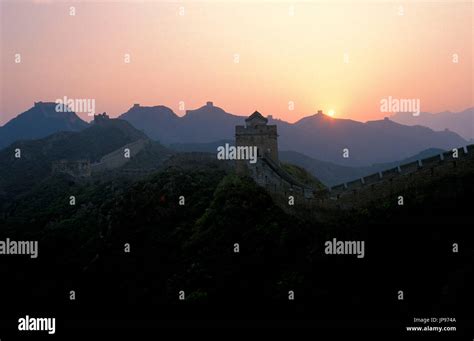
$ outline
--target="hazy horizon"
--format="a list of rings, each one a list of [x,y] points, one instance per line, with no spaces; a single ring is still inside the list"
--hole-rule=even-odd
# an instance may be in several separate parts
[[[223,106],[213,102],[213,106],[219,108],[232,115],[246,117],[250,115],[255,111],[258,111],[266,117],[270,115],[275,119],[284,121],[292,124],[303,118],[317,114],[317,110],[314,112],[302,114],[297,120],[292,121],[288,121],[283,118],[274,115],[270,113],[268,114],[263,112],[257,108],[247,113],[238,113],[232,112]],[[333,119],[350,119],[356,121],[365,123],[374,120],[380,120],[386,117],[390,118],[399,114],[404,114],[402,111],[397,113],[387,113],[387,115],[383,117],[366,120],[359,120],[348,117],[333,117]],[[146,105],[137,102],[142,107],[147,107],[164,106],[172,110],[177,116],[182,117],[186,115],[186,112],[175,111],[171,106],[161,103]],[[110,118],[117,118],[132,108],[135,103],[131,103],[126,110],[120,113],[114,114],[109,113],[107,110],[102,111],[98,111],[94,114],[102,114],[104,111]],[[18,116],[32,108],[35,104],[32,103],[26,107],[3,123],[0,122],[0,127],[4,126],[8,122]],[[438,115],[447,112],[456,113],[463,112],[470,109],[474,109],[474,107],[469,107],[458,111],[446,110],[438,112],[421,112],[421,114],[425,114]],[[90,123],[93,119],[93,116],[87,116],[87,114],[77,114],[78,117],[85,121]],[[204,101],[201,105],[195,107],[185,109],[190,111],[199,109],[205,106],[208,101]],[[38,100],[34,102],[52,103],[53,100],[46,101],[42,100]],[[325,115],[329,116],[328,113],[323,111]]]
[[[472,79],[472,2],[436,3],[421,2],[398,4],[393,3],[351,2],[282,3],[214,2],[155,2],[129,1],[123,2],[1,1],[0,5],[1,29],[0,126],[31,107],[35,101],[54,101],[62,97],[95,99],[97,113],[106,112],[113,118],[125,112],[136,102],[144,106],[165,105],[182,117],[186,110],[200,108],[207,100],[233,114],[246,116],[255,110],[292,123],[321,109],[326,113],[333,111],[336,118],[346,118],[364,122],[393,115],[380,110],[380,101],[386,97],[420,100],[420,111],[434,113],[447,111],[458,112],[474,107]],[[21,63],[15,63],[15,56],[21,53]],[[81,118],[90,121],[86,113],[78,114]],[[457,63],[452,62],[454,53],[458,59]],[[127,53],[130,63],[123,62]],[[70,15],[72,5],[76,15]]]

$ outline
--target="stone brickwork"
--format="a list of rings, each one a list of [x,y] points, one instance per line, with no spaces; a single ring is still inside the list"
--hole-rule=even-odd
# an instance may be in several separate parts
[[[297,204],[301,204],[308,208],[333,208],[348,209],[356,207],[362,207],[380,199],[400,195],[406,188],[413,188],[449,174],[457,174],[474,171],[474,145],[470,145],[445,152],[439,155],[397,166],[397,167],[373,174],[323,190],[315,190],[301,183],[283,170],[278,161],[278,147],[276,126],[267,126],[267,120],[260,113],[256,112],[246,120],[246,126],[236,126],[236,146],[256,146],[260,152],[256,163],[252,164],[247,161],[236,161],[236,170],[238,174],[247,175],[253,178],[257,184],[263,187],[275,198],[276,202],[286,204],[289,196],[294,196]]]
[[[149,143],[149,139],[140,139],[124,146],[102,157],[99,162],[91,164],[89,160],[79,160],[75,161],[65,160],[60,160],[52,162],[52,174],[69,174],[69,175],[77,178],[82,177],[90,177],[92,174],[104,171],[118,168],[124,165],[128,162],[135,156]],[[130,156],[129,158],[125,157],[125,154],[128,149]],[[137,169],[135,172],[140,173]]]
[[[111,169],[115,169],[125,165],[129,160],[135,156],[149,143],[149,139],[140,139],[124,146],[102,157],[99,162],[91,165],[92,173],[100,172]],[[127,150],[131,153],[129,158],[125,157],[125,154]]]
[[[236,126],[235,134],[236,142],[236,146],[257,146],[258,157],[265,157],[270,158],[276,162],[278,162],[277,125],[267,125],[268,120],[256,111],[250,117],[245,120],[246,126]]]
[[[358,180],[353,181],[335,186],[330,189],[327,197],[323,198],[322,203],[323,206],[336,206],[342,208],[360,207],[385,197],[403,195],[404,190],[426,184],[438,178],[451,174],[455,175],[474,171],[474,145],[470,145],[446,152],[439,155],[398,166],[398,167],[364,177]]]
[[[237,174],[247,175],[253,178],[255,182],[269,191],[276,194],[282,194],[286,196],[302,197],[308,199],[313,197],[313,190],[296,180],[281,167],[278,158],[277,128],[276,125],[267,125],[268,120],[256,111],[250,117],[245,120],[246,126],[236,126],[235,135],[235,146],[257,146],[257,161],[254,165],[247,160],[235,160]]]

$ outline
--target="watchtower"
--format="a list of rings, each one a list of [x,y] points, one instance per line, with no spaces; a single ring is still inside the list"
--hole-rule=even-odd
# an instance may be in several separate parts
[[[278,146],[277,139],[278,137],[276,125],[267,125],[268,119],[264,117],[257,111],[256,111],[245,120],[245,126],[236,126],[236,131],[235,135],[236,141],[236,146],[257,146],[257,154],[259,158],[264,157],[269,158],[278,164]]]

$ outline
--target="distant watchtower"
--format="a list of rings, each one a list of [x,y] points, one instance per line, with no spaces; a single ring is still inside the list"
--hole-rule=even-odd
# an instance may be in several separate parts
[[[102,122],[106,122],[110,119],[108,115],[105,112],[101,114],[94,115],[94,123],[97,124]]]
[[[268,119],[264,117],[257,111],[256,111],[245,120],[246,126],[236,126],[236,146],[257,146],[257,153],[259,158],[264,157],[272,159],[274,162],[278,163],[277,125],[267,125]]]

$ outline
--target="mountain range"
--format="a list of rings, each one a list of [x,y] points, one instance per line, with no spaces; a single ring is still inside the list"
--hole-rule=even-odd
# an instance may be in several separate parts
[[[92,163],[99,162],[103,156],[113,152],[129,143],[149,138],[143,133],[124,120],[111,119],[90,125],[85,129],[78,132],[70,131],[57,132],[40,139],[18,141],[10,146],[0,150],[0,197],[0,204],[2,199],[22,193],[37,185],[51,174],[53,161],[64,160],[76,161],[81,160],[88,160]],[[141,162],[137,167],[149,167],[150,163],[155,165],[171,153],[157,142],[150,141],[149,146],[141,153],[153,156],[145,164],[141,157],[132,158],[130,162]],[[21,152],[20,157],[16,157],[16,149]]]
[[[325,185],[330,187],[341,183],[346,182],[372,174],[389,169],[414,161],[427,158],[433,156],[438,155],[445,150],[434,148],[430,148],[404,159],[394,161],[385,163],[376,163],[369,166],[357,167],[344,166],[334,163],[319,160],[298,152],[285,150],[279,150],[279,160],[284,164],[292,164],[303,168],[319,180]],[[222,140],[209,143],[194,143],[172,144],[170,149],[180,152],[189,152],[214,153],[218,147],[226,144],[234,145],[234,141],[230,140]]]
[[[366,167],[376,163],[388,163],[407,158],[431,148],[447,150],[468,143],[460,135],[450,131],[434,131],[428,127],[403,125],[388,119],[371,121],[364,123],[347,119],[337,119],[319,113],[301,119],[293,124],[268,116],[269,122],[278,126],[279,140],[279,149],[301,153],[311,158],[344,166],[357,167]],[[235,125],[243,125],[245,116],[233,115],[209,102],[196,110],[189,110],[181,117],[175,114],[171,109],[163,106],[144,107],[136,104],[118,118],[127,121],[152,139],[158,141],[165,146],[189,144],[213,144],[217,141],[234,139]],[[79,131],[89,126],[87,122],[83,121],[74,113],[57,113],[54,109],[54,103],[37,102],[34,107],[16,117],[0,128],[0,148],[4,148],[16,140],[20,140],[40,138],[59,131]]]
[[[56,103],[52,102],[36,102],[33,107],[14,118],[0,128],[0,149],[5,147],[15,141],[20,140],[35,139],[44,137],[56,132],[63,131],[79,131],[89,126],[88,123],[84,121],[73,112],[56,112]]]
[[[180,117],[174,113],[171,109],[164,106],[143,107],[138,105],[135,105],[125,113],[118,117],[128,121],[137,128],[142,130],[151,138],[159,141],[164,144],[181,143],[206,143],[226,139],[233,139],[235,132],[235,126],[243,124],[246,117],[230,114],[208,102],[206,105],[195,110],[187,110],[184,116]]]
[[[170,315],[168,308],[159,317],[168,325],[174,316],[183,316],[183,306],[195,307],[185,316],[203,315],[203,306],[222,315],[239,317],[255,310],[253,318],[273,316],[281,322],[284,314],[293,320],[302,312],[301,305],[288,312],[288,289],[295,290],[305,309],[314,312],[312,319],[340,314],[366,317],[360,305],[379,315],[399,317],[408,312],[401,322],[400,331],[413,316],[412,311],[428,311],[429,316],[458,307],[461,312],[472,308],[473,256],[470,252],[453,254],[451,243],[464,240],[464,249],[472,250],[473,239],[468,230],[474,181],[472,167],[465,172],[442,173],[441,177],[430,177],[428,171],[409,178],[401,194],[376,185],[371,192],[385,193],[386,197],[361,209],[322,208],[310,211],[299,201],[288,211],[281,207],[288,206],[286,198],[280,203],[249,177],[242,177],[220,169],[223,162],[210,153],[201,166],[194,159],[183,169],[186,153],[178,153],[169,158],[176,167],[166,167],[140,178],[118,175],[119,170],[79,179],[63,173],[51,175],[52,161],[86,159],[95,162],[133,142],[147,139],[145,133],[136,129],[128,121],[100,116],[92,124],[78,132],[58,132],[40,139],[18,141],[0,151],[0,240],[39,241],[41,256],[30,262],[28,257],[5,256],[0,263],[0,273],[4,274],[0,288],[2,306],[14,311],[17,307],[60,307],[67,300],[73,314],[79,314],[99,320],[105,316],[116,316],[123,320],[124,311],[139,311],[140,316],[159,307],[177,306],[178,294],[184,287],[187,302]],[[327,255],[324,240],[370,240],[370,259]],[[147,150],[143,149],[129,161],[130,169],[156,167],[155,160],[164,160],[169,152],[157,142],[147,141]],[[299,158],[320,175],[326,164],[295,152],[281,153],[281,159]],[[400,287],[411,295],[401,308],[397,297]],[[312,182],[303,169],[290,167],[291,174]],[[80,305],[70,304],[70,289],[80,293]],[[350,168],[334,164],[326,173],[330,175]],[[430,258],[423,266],[413,266],[413,260]],[[194,148],[189,144],[173,144],[179,150]],[[210,142],[197,145],[202,150],[213,147]],[[404,196],[405,206],[399,206],[399,194]],[[21,159],[14,158],[16,148],[21,150]],[[348,279],[357,278],[354,286],[348,285]],[[122,309],[130,303],[133,309]]]
[[[434,114],[433,113],[421,112],[419,116],[414,116],[410,113],[397,113],[391,116],[390,119],[401,124],[408,125],[418,125],[425,126],[437,131],[447,129],[457,133],[465,139],[470,140],[474,140],[474,107],[472,107],[460,112],[453,112],[447,111]]]
[[[389,119],[371,121],[364,123],[346,119],[336,119],[320,113],[306,117],[294,123],[290,123],[267,116],[270,124],[277,124],[279,136],[279,149],[295,151],[316,159],[346,166],[369,166],[375,163],[384,163],[404,159],[431,148],[436,148],[445,150],[465,145],[466,141],[456,133],[448,131],[442,131],[436,132],[428,128],[420,126],[407,126],[394,122]],[[128,121],[151,137],[166,145],[206,143],[213,143],[220,140],[233,140],[236,125],[243,125],[245,117],[231,114],[209,102],[204,106],[195,110],[188,110],[184,116],[180,117],[173,113],[171,109],[162,106],[148,107],[143,107],[136,105],[119,117]],[[346,148],[349,154],[346,159],[343,152]]]

